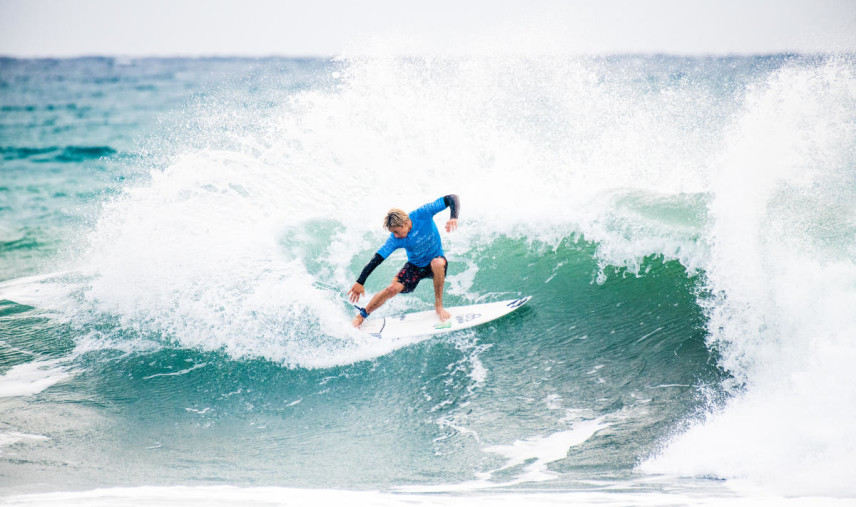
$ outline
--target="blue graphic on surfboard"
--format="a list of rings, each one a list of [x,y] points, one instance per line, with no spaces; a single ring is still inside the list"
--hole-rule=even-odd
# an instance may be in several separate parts
[[[492,321],[510,313],[524,305],[530,300],[532,296],[527,296],[516,299],[464,306],[446,308],[452,318],[442,323],[434,310],[409,313],[398,316],[379,318],[369,318],[360,326],[361,331],[380,338],[406,338],[418,336],[428,336],[446,333],[474,327]]]

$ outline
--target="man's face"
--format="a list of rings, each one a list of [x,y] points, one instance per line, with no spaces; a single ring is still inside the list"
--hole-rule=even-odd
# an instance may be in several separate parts
[[[412,222],[408,221],[404,226],[394,227],[389,229],[390,231],[396,238],[401,239],[405,238],[409,233],[412,227]]]

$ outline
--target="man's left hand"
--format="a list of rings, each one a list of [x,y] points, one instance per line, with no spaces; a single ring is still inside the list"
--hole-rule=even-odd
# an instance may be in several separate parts
[[[450,219],[446,224],[445,228],[447,232],[451,232],[457,229],[458,225],[458,220],[456,219]]]
[[[359,300],[360,296],[365,294],[365,290],[363,284],[355,283],[349,291],[349,299],[353,304]]]

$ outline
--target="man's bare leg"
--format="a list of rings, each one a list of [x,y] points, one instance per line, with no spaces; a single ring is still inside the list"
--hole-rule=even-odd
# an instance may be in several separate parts
[[[398,294],[404,289],[404,285],[397,281],[397,279],[393,279],[390,285],[385,289],[374,296],[365,307],[366,313],[371,313],[375,310],[380,307],[388,300]],[[352,326],[359,328],[364,320],[364,318],[359,313],[352,322]]]
[[[446,260],[441,257],[438,257],[433,259],[430,265],[432,270],[435,295],[435,310],[442,322],[443,321],[449,320],[451,316],[443,307],[442,301],[445,278],[445,272]]]

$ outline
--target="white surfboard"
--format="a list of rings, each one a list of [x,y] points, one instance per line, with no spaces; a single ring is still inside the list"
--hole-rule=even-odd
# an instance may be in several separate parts
[[[360,328],[361,331],[380,338],[404,338],[418,336],[428,336],[451,332],[476,326],[489,322],[510,313],[528,302],[532,296],[527,296],[518,299],[456,307],[446,308],[452,318],[442,323],[434,310],[410,313],[398,316],[370,319],[365,320]]]

